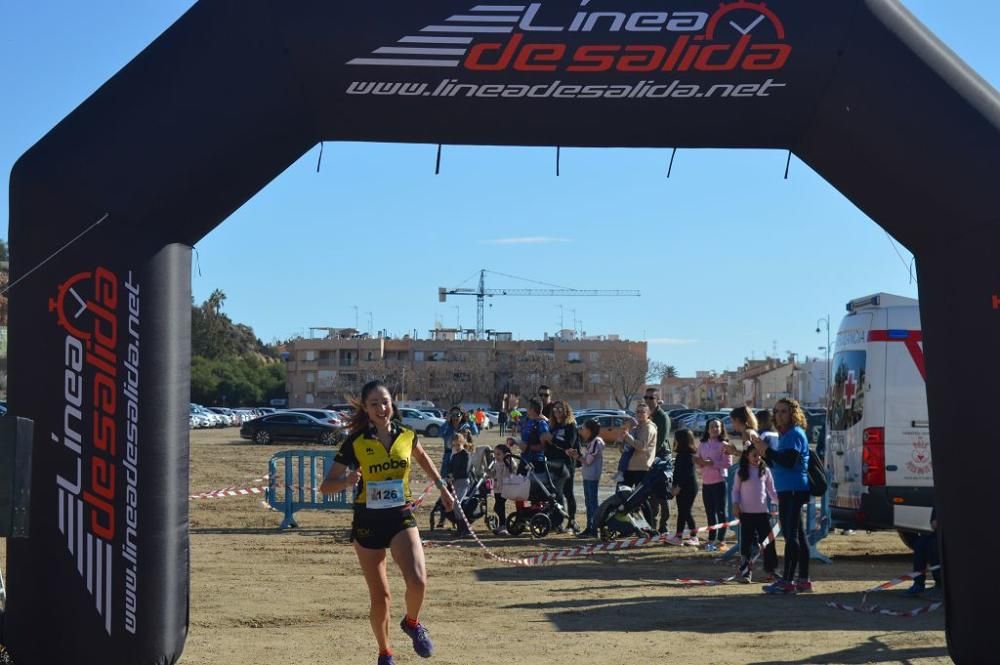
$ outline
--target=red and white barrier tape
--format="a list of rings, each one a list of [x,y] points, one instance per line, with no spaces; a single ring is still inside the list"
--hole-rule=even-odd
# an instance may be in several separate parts
[[[867,589],[862,592],[862,600],[861,605],[865,606],[869,594],[878,591],[886,590],[893,587],[908,581],[912,581],[918,577],[926,575],[927,574],[916,571],[901,576]],[[925,572],[933,572],[940,569],[940,565],[935,565]]]
[[[704,580],[685,578],[679,578],[673,581],[676,583],[693,586],[712,586],[725,584],[736,580],[739,576],[738,573],[726,578],[711,580]],[[759,546],[757,554],[753,557],[749,563],[749,567],[752,569],[758,558],[763,555],[766,548],[770,544],[775,541],[780,532],[780,524],[776,522],[765,539]]]
[[[849,612],[898,617],[913,617],[923,614],[932,612],[943,606],[944,602],[936,602],[908,611],[900,611],[883,609],[876,605],[867,605],[868,596],[872,593],[889,589],[903,583],[926,575],[940,569],[940,565],[935,565],[923,573],[916,571],[906,574],[869,588],[863,591],[860,606],[855,606],[834,602],[828,602],[827,606]]]
[[[192,495],[189,496],[189,500],[197,500],[223,498],[237,496],[259,495],[265,493],[268,488],[265,486],[259,486],[257,487],[252,487],[233,489],[219,490],[215,492]]]
[[[942,602],[937,602],[908,611],[900,611],[883,609],[876,605],[868,606],[853,606],[841,603],[833,602],[829,602],[825,605],[829,607],[855,613],[909,618],[935,611],[945,604]]]
[[[201,492],[189,496],[189,499],[204,498],[210,498],[224,495],[224,492],[237,491],[241,488],[237,484],[223,488],[210,491]],[[246,486],[254,486],[258,483],[267,482],[270,476],[266,475],[261,477],[246,481]]]

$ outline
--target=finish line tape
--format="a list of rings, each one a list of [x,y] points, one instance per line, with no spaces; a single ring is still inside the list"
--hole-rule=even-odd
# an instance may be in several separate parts
[[[542,553],[519,559],[508,558],[494,553],[479,538],[468,522],[464,512],[460,511],[463,523],[473,539],[487,558],[512,565],[526,567],[539,566],[578,557],[589,556],[597,553],[618,551],[637,548],[660,543],[668,542],[668,534],[660,534],[653,536],[634,537],[626,540],[592,544],[568,549]],[[739,525],[739,519],[728,522],[699,528],[695,533]],[[437,545],[431,541],[424,541],[425,547],[446,547],[456,549],[469,549],[454,545]]]

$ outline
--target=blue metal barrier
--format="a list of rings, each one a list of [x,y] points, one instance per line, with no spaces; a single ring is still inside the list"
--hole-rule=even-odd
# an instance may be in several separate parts
[[[280,528],[299,527],[294,517],[295,512],[306,509],[319,509],[326,510],[351,508],[354,502],[348,499],[347,491],[326,495],[319,493],[319,487],[333,463],[337,451],[292,450],[278,453],[271,458],[268,464],[268,487],[266,491],[266,502],[274,509],[283,512],[284,518]]]

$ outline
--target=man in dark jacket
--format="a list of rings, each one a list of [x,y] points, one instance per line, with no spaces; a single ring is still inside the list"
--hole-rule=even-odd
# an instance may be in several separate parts
[[[646,389],[645,395],[643,399],[645,404],[649,407],[651,413],[650,418],[657,427],[656,448],[656,457],[661,458],[665,458],[669,456],[669,451],[666,442],[671,425],[669,417],[660,405],[659,392],[657,388],[650,387]]]
[[[672,457],[666,443],[671,423],[669,417],[660,405],[658,388],[651,387],[646,389],[643,401],[649,408],[651,414],[650,418],[656,426],[656,458],[671,462],[670,468],[672,473]],[[655,499],[650,502],[654,521],[659,513],[659,530],[662,534],[667,532],[667,523],[669,519],[669,507],[668,498],[672,495],[668,486],[666,495],[662,498]]]

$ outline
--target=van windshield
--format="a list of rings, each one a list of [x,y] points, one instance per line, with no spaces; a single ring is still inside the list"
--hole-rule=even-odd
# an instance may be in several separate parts
[[[845,431],[862,420],[865,391],[866,352],[862,350],[837,352],[833,359],[834,383],[831,398],[830,429],[834,431]]]

